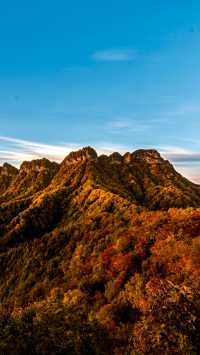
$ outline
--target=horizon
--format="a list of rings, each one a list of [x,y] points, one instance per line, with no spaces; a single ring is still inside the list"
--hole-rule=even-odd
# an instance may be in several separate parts
[[[155,149],[172,162],[178,172],[196,183],[200,183],[200,144],[199,140],[200,122],[200,71],[199,66],[200,50],[199,46],[200,34],[200,4],[198,0],[184,1],[177,0],[164,2],[143,0],[139,2],[127,0],[123,3],[103,0],[100,5],[88,0],[83,3],[79,0],[72,4],[61,0],[56,5],[52,0],[36,1],[32,4],[20,0],[2,4],[0,19],[0,42],[1,46],[0,67],[0,165],[6,162],[19,166],[22,161],[43,157],[60,161],[71,151],[90,145],[98,151],[111,153],[117,151],[122,153],[139,149]]]

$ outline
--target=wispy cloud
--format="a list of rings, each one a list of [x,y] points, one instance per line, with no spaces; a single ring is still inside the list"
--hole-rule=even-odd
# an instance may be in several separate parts
[[[200,183],[200,152],[175,146],[161,146],[157,148],[160,151],[161,155],[174,164],[175,168],[184,176],[195,183]]]
[[[190,175],[189,178],[190,180],[197,184],[199,184],[200,182],[200,175]]]
[[[110,62],[114,61],[117,62],[126,61],[130,61],[135,60],[137,56],[137,52],[135,50],[131,49],[120,49],[114,48],[116,49],[110,49],[97,51],[92,54],[92,59],[96,61],[106,61]]]
[[[200,162],[200,152],[194,151],[189,149],[181,148],[183,147],[171,146],[166,146],[162,145],[164,146],[159,146],[158,148],[161,154],[162,154],[169,160],[177,164],[188,163]]]
[[[200,183],[200,153],[199,151],[195,151],[181,147],[177,146],[164,145],[160,145],[160,146],[155,147],[165,159],[169,160],[175,167],[179,173],[180,173],[187,178],[195,183]]]
[[[61,161],[70,151],[75,150],[81,147],[77,144],[73,144],[73,143],[53,145],[40,143],[9,137],[0,136],[0,161],[2,162],[7,161],[16,165],[18,165],[25,160],[30,160],[45,157],[51,160],[57,161]]]
[[[15,138],[11,137],[0,136],[0,165],[5,162],[8,162],[14,165],[19,166],[23,161],[28,160],[39,159],[45,157],[50,160],[60,162],[72,151],[75,151],[82,148],[83,144],[82,145],[74,143],[63,143],[55,145],[47,144],[25,140]],[[99,154],[110,154],[115,151],[118,151],[122,153],[126,152],[128,149],[125,145],[112,144],[105,142],[101,142],[93,145]]]

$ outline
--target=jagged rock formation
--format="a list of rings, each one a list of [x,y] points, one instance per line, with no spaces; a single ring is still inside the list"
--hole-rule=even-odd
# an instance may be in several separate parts
[[[14,167],[7,163],[6,163],[1,167],[0,168],[0,195],[6,191],[10,185],[17,175],[18,173],[18,169]]]
[[[19,172],[16,178],[10,186],[7,192],[17,196],[22,195],[20,194],[27,195],[40,191],[47,187],[56,173],[58,172],[59,166],[57,163],[48,161],[47,159],[37,159],[39,160],[34,160],[30,162],[26,162],[22,163],[21,168],[20,166]]]
[[[0,169],[0,176],[5,177],[9,177],[9,182],[6,187],[2,190],[0,198],[0,202],[4,202],[17,197],[27,196],[42,190],[49,184],[54,176],[58,171],[59,167],[59,163],[51,162],[44,158],[42,159],[34,160],[30,162],[23,162],[19,170],[15,168],[8,164],[4,164],[3,168]]]
[[[79,162],[83,162],[86,160],[96,160],[97,158],[97,154],[95,150],[93,148],[89,147],[86,147],[82,149],[74,152],[71,152],[65,159],[63,163],[67,165]]]
[[[137,150],[133,153],[132,154],[133,160],[144,161],[150,164],[163,164],[164,162],[164,160],[159,153],[155,150],[151,150],[139,149],[141,150]]]

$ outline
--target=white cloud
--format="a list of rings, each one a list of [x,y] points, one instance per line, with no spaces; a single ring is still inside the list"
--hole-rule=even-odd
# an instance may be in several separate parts
[[[191,150],[192,149],[187,149],[180,147],[175,146],[161,145],[163,146],[159,146],[158,149],[163,156],[164,156],[169,160],[177,164],[188,163],[200,162],[200,152]]]
[[[180,173],[187,178],[195,183],[200,183],[200,152],[189,149],[182,148],[182,147],[164,145],[157,147],[157,148],[163,157],[172,162],[179,173]]]
[[[62,144],[54,145],[46,144],[35,142],[9,137],[0,136],[0,147],[4,147],[0,151],[0,161],[7,161],[16,165],[18,165],[25,160],[31,160],[40,158],[45,157],[51,160],[57,161],[61,161],[70,151],[79,149],[80,145],[71,143],[67,144]]]
[[[19,166],[23,161],[28,160],[39,159],[45,157],[50,160],[60,162],[72,151],[75,151],[82,148],[84,146],[74,143],[64,143],[55,145],[47,144],[25,140],[15,138],[11,137],[0,136],[0,163],[8,162],[14,165]],[[124,153],[129,149],[122,145],[118,145],[101,142],[93,145],[96,150],[98,154],[110,154],[115,151],[120,151],[118,152]]]
[[[195,183],[198,184],[200,183],[200,175],[189,175],[189,179]]]
[[[60,161],[68,154],[72,151],[80,149],[84,146],[79,144],[73,143],[64,143],[55,145],[47,144],[25,140],[15,138],[11,137],[0,136],[0,160],[5,161],[7,160],[20,163],[25,160],[37,159],[43,157],[56,161]],[[200,161],[200,152],[198,152],[180,147],[174,146],[163,145],[155,147],[155,148],[159,150],[162,155],[173,162],[177,163],[192,162],[196,162]],[[127,151],[132,151],[138,147],[133,148],[127,145],[109,143],[107,142],[101,142],[93,145],[99,154],[108,154],[118,150],[121,154]],[[121,121],[117,121],[112,125],[119,129],[129,127],[129,122]],[[154,148],[149,146],[143,146],[147,149]]]
[[[92,54],[92,59],[98,61],[114,61],[118,62],[123,61],[131,61],[137,58],[137,53],[135,50],[131,49],[109,49],[107,50],[98,51]]]

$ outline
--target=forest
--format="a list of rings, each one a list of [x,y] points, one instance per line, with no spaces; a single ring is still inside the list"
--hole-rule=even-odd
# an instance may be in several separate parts
[[[177,173],[171,163],[163,159],[156,150],[141,150],[121,156],[118,152],[108,156],[98,156],[92,148],[86,147],[79,151],[70,153],[60,165],[43,159],[23,163],[18,171],[7,163],[0,170],[0,355],[18,355],[111,354],[115,355],[170,354],[200,354],[200,188]]]

